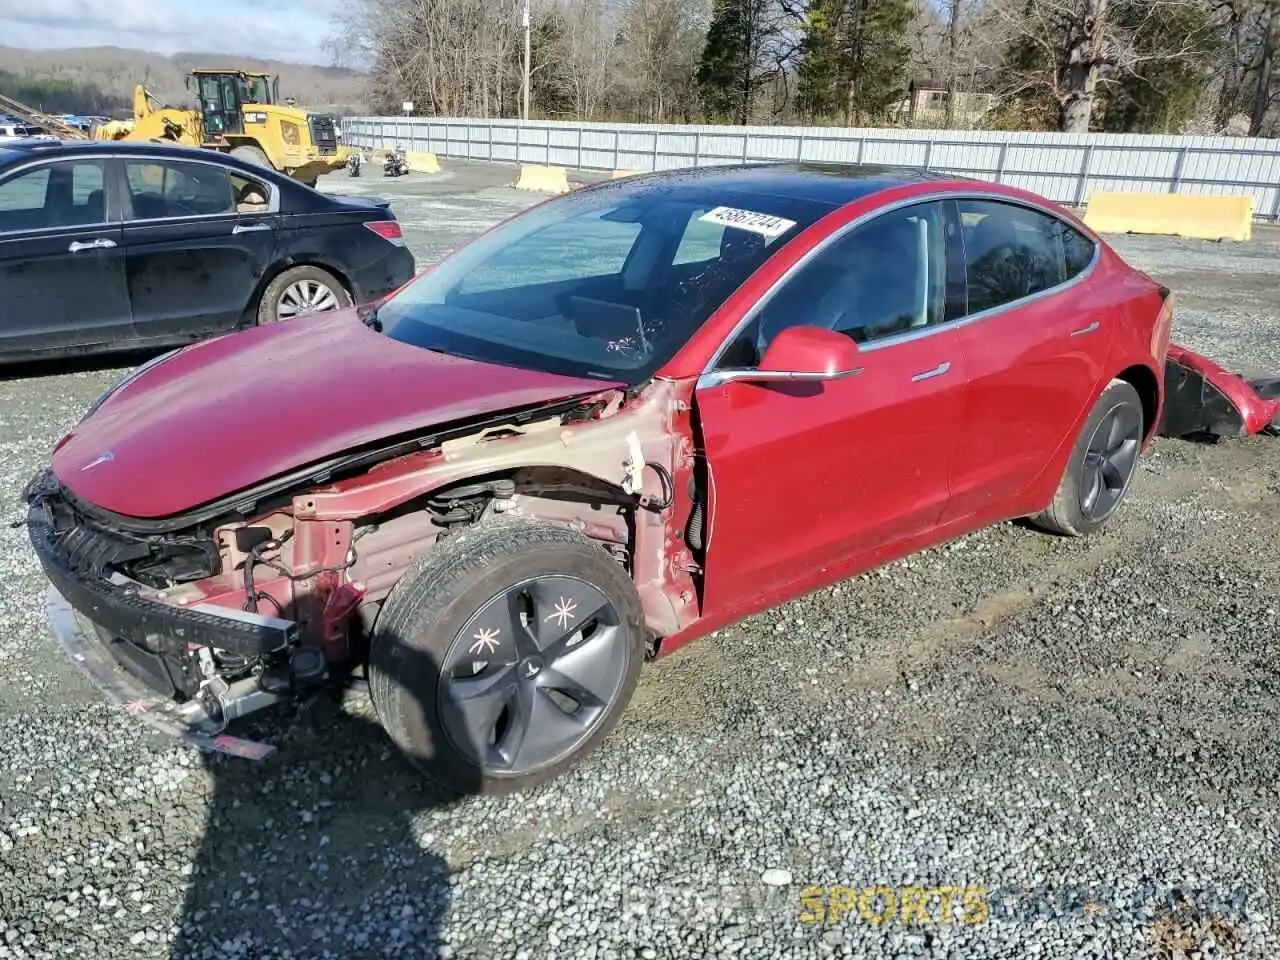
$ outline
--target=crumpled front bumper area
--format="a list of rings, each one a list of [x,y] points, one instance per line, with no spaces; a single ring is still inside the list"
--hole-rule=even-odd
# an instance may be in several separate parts
[[[200,676],[198,666],[200,648],[224,650],[252,657],[293,645],[298,637],[295,622],[205,605],[178,607],[143,596],[139,585],[123,577],[98,575],[84,554],[110,549],[108,533],[81,526],[57,532],[37,495],[31,502],[27,523],[31,543],[52,585],[46,604],[51,627],[67,655],[95,685],[135,717],[160,730],[202,748],[251,757],[267,756],[273,748],[222,734],[229,722],[279,701],[283,696],[265,689],[252,676],[229,683],[217,676]]]
[[[97,688],[131,715],[155,729],[205,750],[226,753],[251,759],[263,759],[275,751],[273,746],[222,734],[228,721],[279,702],[279,696],[260,689],[254,679],[229,686],[223,696],[218,717],[212,716],[199,699],[180,703],[160,694],[124,669],[101,641],[94,627],[54,588],[50,588],[46,603],[50,625],[63,651]]]

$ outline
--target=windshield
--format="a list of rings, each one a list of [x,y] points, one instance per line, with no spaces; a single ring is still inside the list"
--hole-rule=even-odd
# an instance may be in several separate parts
[[[821,202],[774,195],[732,191],[692,179],[645,185],[618,183],[561,197],[528,210],[465,246],[383,305],[376,317],[387,335],[400,341],[468,358],[574,376],[642,383],[677,352],[708,317],[776,248],[833,208]]]

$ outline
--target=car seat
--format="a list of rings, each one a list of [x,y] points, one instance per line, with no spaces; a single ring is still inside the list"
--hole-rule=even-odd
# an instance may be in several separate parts
[[[1027,295],[1031,290],[1036,274],[1035,253],[1019,233],[1012,218],[1002,214],[989,214],[975,226],[966,241],[966,253],[970,308],[971,312],[987,309]]]
[[[921,221],[917,218],[891,215],[868,225],[865,232],[859,232],[854,243],[840,245],[840,258],[833,264],[841,274],[815,305],[813,323],[847,334],[856,341],[928,323],[923,290],[927,289],[927,260],[921,256]]]
[[[83,224],[97,224],[106,222],[104,194],[103,190],[99,189],[89,192],[83,208]]]

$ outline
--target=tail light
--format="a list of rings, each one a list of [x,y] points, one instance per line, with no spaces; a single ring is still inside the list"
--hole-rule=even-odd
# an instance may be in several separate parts
[[[1153,331],[1150,345],[1152,356],[1163,363],[1171,338],[1171,333],[1174,316],[1174,297],[1166,287],[1161,287],[1160,292],[1162,301]]]
[[[365,222],[364,226],[385,240],[398,246],[404,246],[405,242],[400,224],[395,220]]]

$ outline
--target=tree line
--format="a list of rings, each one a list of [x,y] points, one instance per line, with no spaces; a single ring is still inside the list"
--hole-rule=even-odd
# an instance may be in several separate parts
[[[926,125],[1083,132],[1090,130],[1275,136],[1280,92],[1275,61],[1280,22],[1280,0],[533,0],[530,32],[533,118],[654,122],[786,123],[868,125],[921,122],[911,108],[927,90],[935,108]],[[522,0],[348,0],[335,20],[334,55],[371,70],[368,97],[378,112],[399,113],[402,101],[414,101],[416,113],[484,118],[519,116],[523,83]]]
[[[279,74],[281,97],[293,96],[307,108],[344,113],[366,112],[368,105],[364,102],[366,77],[350,70],[288,63],[222,54],[181,53],[170,56],[123,48],[76,48],[57,50],[32,50],[0,46],[0,92],[43,111],[56,114],[106,115],[121,118],[130,117],[134,87],[141,83],[163,103],[178,107],[188,106],[192,98],[185,82],[191,68],[229,66]]]

